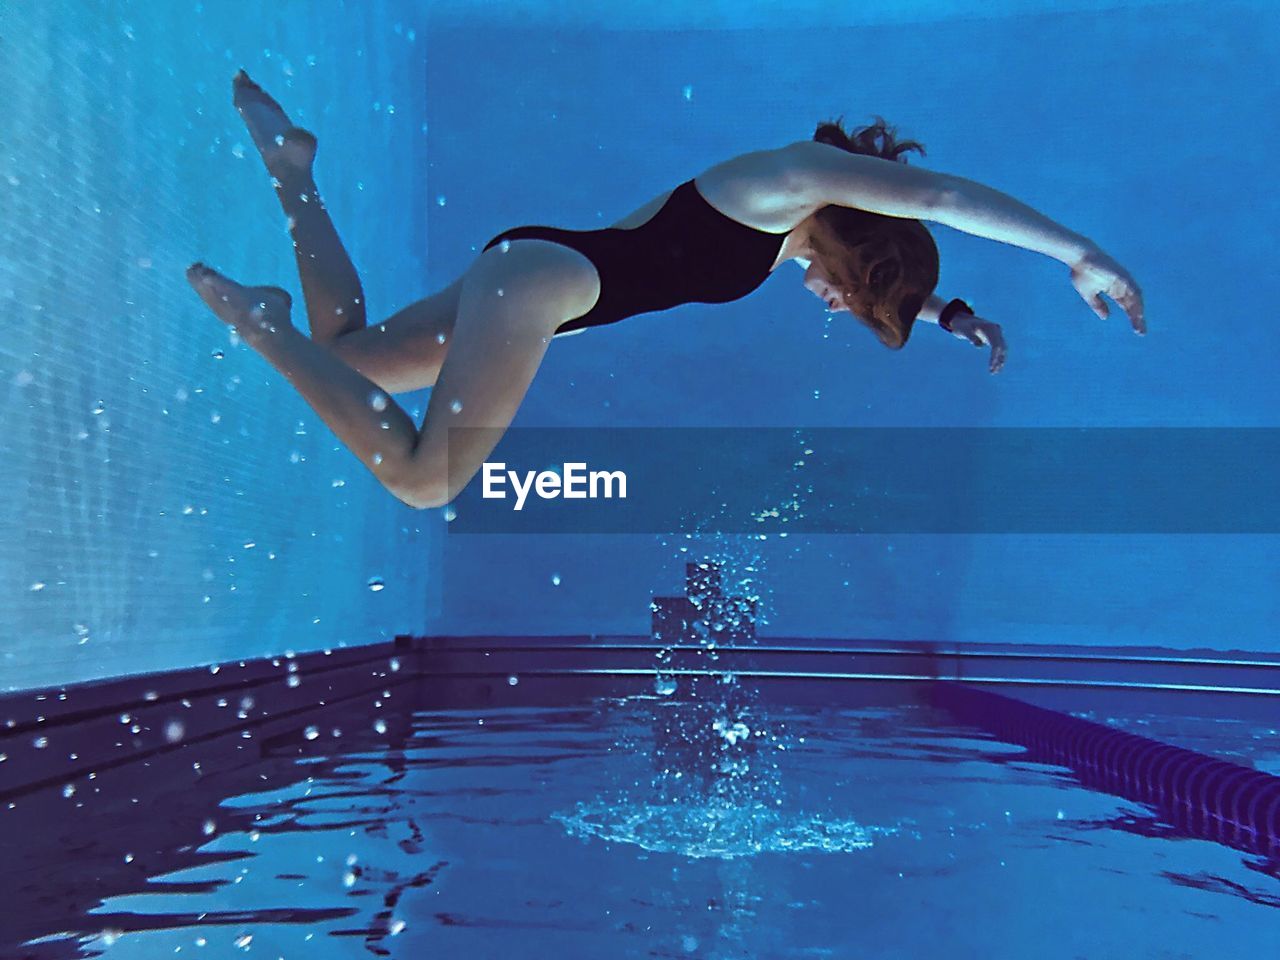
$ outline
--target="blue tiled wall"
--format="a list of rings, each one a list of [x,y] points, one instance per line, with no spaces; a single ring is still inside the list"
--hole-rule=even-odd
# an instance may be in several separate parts
[[[230,77],[243,65],[321,138],[317,181],[363,273],[371,315],[384,315],[425,292],[424,35],[384,4],[239,3],[57,2],[0,5],[0,325],[0,475],[6,495],[0,518],[0,690],[278,652],[369,642],[423,627],[435,604],[433,519],[388,498],[279,375],[246,347],[236,347],[184,282],[184,267],[200,258],[247,282],[283,284],[301,304],[289,238],[268,178],[230,101]]]

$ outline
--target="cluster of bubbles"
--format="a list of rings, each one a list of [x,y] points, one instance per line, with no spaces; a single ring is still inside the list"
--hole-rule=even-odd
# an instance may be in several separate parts
[[[615,753],[651,757],[652,769],[609,796],[601,796],[555,816],[570,834],[582,839],[633,845],[650,852],[675,854],[690,859],[738,860],[766,853],[850,853],[872,847],[877,834],[889,832],[851,819],[798,811],[784,789],[782,760],[795,741],[781,720],[768,716],[754,692],[732,674],[710,675],[682,676],[678,695],[660,679],[656,697],[632,698],[615,706],[629,715],[620,719],[623,729],[641,730],[615,745]]]
[[[610,796],[578,804],[574,810],[556,816],[572,835],[693,858],[739,859],[767,852],[850,852],[871,846],[877,830],[850,820],[795,811],[785,792],[782,762],[794,741],[782,720],[768,715],[756,691],[730,671],[718,669],[723,650],[750,643],[770,599],[760,586],[761,558],[752,537],[715,537],[715,562],[721,576],[721,588],[701,596],[695,589],[690,596],[697,614],[680,643],[657,650],[653,696],[624,700],[614,707],[626,711],[618,726],[642,732],[618,742],[614,752],[651,758],[652,769]]]

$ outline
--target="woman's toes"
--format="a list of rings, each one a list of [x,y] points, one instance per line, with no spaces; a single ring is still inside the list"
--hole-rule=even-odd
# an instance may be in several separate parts
[[[196,262],[189,267],[186,272],[186,277],[188,281],[193,287],[197,287],[208,282],[208,278],[212,271],[201,262]]]
[[[296,165],[295,154],[304,159],[314,153],[314,138],[307,134],[305,138],[299,138],[293,133],[296,129],[281,105],[252,80],[242,69],[233,79],[233,102],[247,127],[253,141],[270,170],[275,174],[277,167]],[[285,149],[293,139],[310,139],[310,149]]]
[[[233,101],[238,108],[253,105],[269,108],[284,118],[284,111],[277,101],[268,94],[263,88],[250,78],[242,67],[233,78]]]
[[[228,314],[236,311],[240,304],[232,302],[232,295],[236,293],[240,285],[222,276],[215,271],[201,263],[197,262],[187,269],[187,280],[206,304],[223,319],[229,322],[234,322]]]

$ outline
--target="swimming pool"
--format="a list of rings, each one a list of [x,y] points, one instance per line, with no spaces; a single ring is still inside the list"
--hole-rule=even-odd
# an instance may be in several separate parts
[[[849,683],[829,707],[793,703],[743,680],[707,676],[674,692],[548,700],[512,674],[484,707],[433,708],[435,683],[398,685],[258,728],[187,742],[66,788],[53,785],[18,798],[3,816],[12,910],[5,955],[148,957],[193,952],[200,956],[918,957],[1245,956],[1280,945],[1280,896],[1272,863],[1182,833],[1141,805],[1086,787],[1066,768],[1046,764],[920,700],[919,688],[895,683]],[[1104,720],[1145,734],[1221,750],[1260,769],[1280,772],[1275,728],[1264,722],[1111,712]]]
[[[814,533],[833,485],[862,499],[891,478],[836,471],[822,430],[1276,430],[1277,282],[1257,227],[1275,182],[1277,5],[1251,0],[1030,0],[974,6],[947,0],[841,3],[280,2],[0,2],[0,79],[9,95],[0,122],[0,316],[1,458],[10,505],[0,524],[0,960],[87,957],[1068,957],[1237,958],[1280,948],[1277,590],[1280,544],[1258,501],[1275,483],[1205,499],[1250,520],[1230,535],[1069,525],[1058,533]],[[939,298],[969,300],[1010,336],[1008,369],[990,378],[983,353],[923,324],[905,351],[886,352],[857,320],[824,312],[790,266],[741,303],[690,304],[553,344],[519,414],[521,427],[564,432],[564,448],[521,469],[580,462],[598,435],[666,464],[678,459],[618,428],[688,432],[690,465],[739,463],[715,450],[763,449],[772,430],[787,484],[776,498],[753,468],[734,470],[732,493],[754,512],[748,533],[715,534],[723,496],[652,537],[621,521],[588,536],[468,535],[468,511],[411,511],[393,499],[290,383],[201,305],[184,276],[193,260],[292,292],[296,324],[310,323],[289,226],[230,86],[243,67],[319,140],[319,193],[358,269],[370,321],[378,324],[467,271],[488,238],[523,222],[596,229],[729,157],[807,139],[821,121],[884,119],[929,148],[912,166],[990,185],[1104,244],[1146,287],[1152,336],[1093,321],[1059,265],[941,227]],[[647,606],[699,552],[749,563],[748,614],[770,622],[708,646],[692,596]],[[992,447],[968,465],[1042,494],[1065,447],[1020,473]],[[954,470],[926,472],[925,508],[953,512],[966,485]],[[1106,460],[1107,487],[1176,512],[1167,488],[1130,483]],[[1276,473],[1259,445],[1233,479]],[[1206,331],[1203,304],[1221,301],[1238,320]],[[411,389],[395,401],[420,422],[430,394]],[[1223,465],[1183,447],[1187,467]],[[1060,501],[1085,522],[1099,506]],[[1161,474],[1185,494],[1188,468]],[[983,485],[978,507],[1005,499]]]

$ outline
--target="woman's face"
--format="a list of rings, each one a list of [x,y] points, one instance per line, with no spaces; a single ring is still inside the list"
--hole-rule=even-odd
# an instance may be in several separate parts
[[[818,211],[807,239],[811,254],[803,285],[826,304],[829,313],[849,312],[871,329],[884,345],[894,350],[904,347],[918,313],[937,279],[937,251],[926,228],[914,221],[898,221],[866,213],[862,239],[854,242],[836,232]],[[904,250],[914,273],[905,277]],[[861,215],[861,211],[844,211]]]
[[[811,262],[804,275],[804,286],[827,304],[828,313],[847,312],[851,309],[844,293],[827,271],[824,270],[819,260],[815,259]]]
[[[826,303],[828,313],[849,312],[875,333],[878,339],[886,346],[892,349],[901,349],[909,335],[911,325],[922,304],[914,300],[908,305],[905,299],[897,317],[887,317],[882,314],[882,309],[860,297],[853,291],[842,289],[842,285],[832,276],[832,272],[824,268],[816,257],[804,273],[804,286]]]

